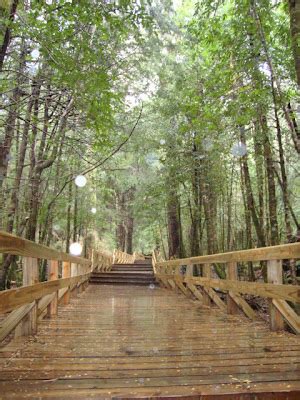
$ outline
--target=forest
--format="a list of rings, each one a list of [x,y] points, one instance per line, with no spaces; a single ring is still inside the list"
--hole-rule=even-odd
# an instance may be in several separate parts
[[[99,249],[111,252],[116,248],[131,254],[135,251],[148,255],[157,248],[165,259],[180,258],[296,242],[300,240],[300,171],[299,164],[300,142],[300,3],[296,0],[70,0],[1,0],[0,5],[0,93],[0,230],[70,253],[73,244],[82,244],[82,255],[90,242]],[[11,281],[21,280],[18,257],[3,254],[0,267],[0,289],[10,288]],[[291,283],[297,283],[297,265],[289,263],[287,277]],[[263,271],[255,270],[249,262],[246,271],[250,280],[256,280]]]

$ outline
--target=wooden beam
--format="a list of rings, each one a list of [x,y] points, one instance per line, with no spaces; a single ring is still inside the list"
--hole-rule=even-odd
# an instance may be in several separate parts
[[[24,305],[11,312],[0,324],[0,342],[6,338],[16,327],[22,320],[35,306],[35,302],[32,302],[32,303]]]
[[[31,302],[39,299],[48,294],[54,293],[55,291],[68,286],[73,287],[71,286],[77,285],[78,282],[84,281],[89,279],[90,273],[80,276],[76,276],[70,278],[60,279],[53,281],[42,282],[37,284],[19,288],[15,289],[11,289],[0,292],[0,312],[7,312],[12,310],[20,306]]]
[[[183,279],[178,276],[174,276],[174,281],[175,283],[185,296],[190,297],[191,297],[190,293],[187,289],[183,284]]]
[[[91,261],[87,259],[79,257],[72,256],[66,253],[61,252],[25,239],[9,234],[6,232],[0,231],[0,253],[5,253],[9,254],[42,259],[61,261],[68,261],[85,265],[90,265]]]
[[[58,311],[58,290],[56,290],[53,298],[47,307],[47,316],[49,317],[56,316]],[[48,281],[54,281],[58,279],[58,261],[52,260],[51,260],[48,266]]]
[[[176,289],[178,290],[174,282],[174,277],[172,274],[172,277],[168,279],[167,280],[168,283],[172,289],[176,290]]]
[[[203,290],[211,299],[222,311],[226,312],[227,308],[225,303],[221,300],[217,293],[211,288],[204,287]]]
[[[34,334],[37,332],[37,305],[36,302],[31,309],[16,328],[15,332],[15,336],[26,336]],[[27,287],[31,285],[37,284],[39,281],[39,277],[38,264],[37,259],[29,257],[23,257],[23,286]]]
[[[210,279],[211,277],[211,265],[207,263],[205,263],[202,267],[202,274],[204,278]],[[203,305],[210,306],[211,306],[211,295],[210,297],[207,291],[203,291]]]
[[[47,308],[47,307],[53,299],[55,296],[55,292],[51,294],[49,294],[41,298],[38,302],[38,318],[40,317]]]
[[[191,283],[187,283],[187,286],[191,291],[195,297],[203,303],[203,296],[197,288],[196,286]]]
[[[282,264],[282,260],[268,260],[267,263],[267,274],[268,282],[272,284],[276,287],[277,285],[282,284],[283,279]],[[284,319],[279,311],[274,305],[270,299],[269,303],[270,317],[270,326],[271,330],[276,331],[284,330]]]
[[[229,290],[233,292],[256,295],[268,298],[272,298],[290,301],[295,302],[300,302],[300,287],[295,285],[285,285],[281,284],[276,285],[269,283],[250,282],[242,281],[232,281],[220,279],[210,279],[202,277],[194,277],[192,278],[185,278],[185,282],[191,282],[196,285],[200,285],[206,287],[218,288],[222,290]]]
[[[230,314],[239,314],[240,310],[238,305],[234,299],[231,295],[232,291],[229,291],[227,295],[227,312]],[[237,263],[235,262],[230,262],[228,263],[227,264],[226,274],[227,276],[227,280],[237,281],[238,279]]]
[[[291,307],[286,301],[282,300],[274,300],[276,299],[272,300],[272,304],[274,305],[284,318],[288,325],[292,328],[295,333],[299,335],[300,333],[300,317]]]
[[[239,293],[250,294],[273,299],[278,299],[285,300],[293,302],[300,303],[300,287],[296,285],[288,285],[280,284],[276,285],[268,283],[251,282],[239,281],[230,281],[222,279],[210,279],[202,277],[185,277],[183,282],[210,288],[217,288],[225,291],[229,290],[235,293]],[[158,273],[157,277],[163,277],[167,279],[172,279],[175,275],[159,274]],[[0,294],[1,297],[1,291]]]
[[[229,291],[229,294],[231,298],[235,303],[236,305],[240,307],[247,317],[253,320],[254,320],[257,318],[255,312],[240,294]]]
[[[62,271],[62,278],[69,278],[71,275],[71,263],[67,261],[65,261],[63,262]],[[68,286],[67,289],[63,298],[63,304],[65,305],[69,304],[70,298],[70,291]]]
[[[171,260],[157,263],[157,266],[178,266],[192,264],[217,263],[240,262],[255,261],[270,260],[274,260],[293,259],[291,258],[300,259],[300,243],[293,243],[289,244],[267,247],[257,248],[248,250],[244,250],[217,254],[193,257],[188,258]]]

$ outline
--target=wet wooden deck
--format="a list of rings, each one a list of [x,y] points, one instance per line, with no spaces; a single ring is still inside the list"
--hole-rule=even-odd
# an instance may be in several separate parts
[[[58,317],[51,320],[45,320],[40,323],[36,337],[15,339],[0,351],[0,399],[28,398],[33,399],[71,399],[108,398],[177,397],[184,396],[195,399],[214,398],[218,395],[223,399],[300,399],[300,338],[287,333],[272,333],[263,322],[249,322],[245,318],[226,315],[217,310],[203,307],[199,303],[179,295],[169,290],[135,286],[102,286],[90,285],[87,290],[65,307],[60,307]],[[249,393],[261,394],[256,398]]]

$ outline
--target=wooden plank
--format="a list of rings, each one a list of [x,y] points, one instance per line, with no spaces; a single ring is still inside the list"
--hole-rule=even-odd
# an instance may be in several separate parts
[[[282,268],[282,260],[268,260],[267,263],[267,274],[268,282],[272,284],[276,287],[278,284],[282,284],[283,278],[282,273],[283,275]],[[271,330],[276,331],[284,330],[284,319],[279,311],[274,305],[270,299],[269,301],[270,323]]]
[[[276,285],[269,283],[250,282],[240,281],[232,281],[217,279],[209,279],[202,277],[195,277],[191,278],[185,278],[184,282],[190,282],[199,285],[207,287],[218,288],[222,290],[229,290],[240,293],[257,295],[263,297],[272,298],[290,301],[295,302],[300,302],[300,287],[293,285]]]
[[[54,294],[53,298],[47,307],[47,316],[49,317],[56,316],[58,311],[58,290],[56,290]],[[58,261],[54,260],[51,260],[48,265],[48,281],[56,281],[58,278]]]
[[[157,263],[157,266],[178,266],[192,264],[217,263],[238,262],[256,261],[269,260],[274,260],[293,259],[291,258],[300,259],[300,243],[293,243],[289,244],[275,246],[265,247],[238,251],[209,255],[193,257],[188,258],[171,260]]]
[[[175,276],[174,279],[174,281],[175,283],[185,296],[190,297],[191,297],[190,293],[183,284],[183,279],[179,279],[181,278]]]
[[[176,286],[173,278],[174,278],[173,274],[172,277],[168,279],[167,280],[168,283],[173,290],[176,290],[177,287]]]
[[[77,276],[69,278],[60,279],[53,281],[43,282],[33,285],[25,287],[14,289],[5,290],[0,292],[0,312],[7,312],[12,310],[20,306],[31,302],[39,299],[48,294],[50,294],[60,289],[68,286],[77,285],[78,282],[88,280],[90,275],[90,273],[81,276]]]
[[[191,283],[187,283],[187,286],[191,291],[196,298],[202,302],[203,302],[203,296],[200,292],[196,287],[196,286]]]
[[[22,256],[43,259],[61,261],[68,261],[78,263],[84,265],[90,265],[91,261],[87,259],[73,256],[50,248],[36,243],[10,234],[6,232],[0,231],[0,253],[4,253]]]
[[[202,267],[202,274],[204,278],[210,279],[211,277],[211,266],[209,263],[205,263]],[[211,306],[211,298],[208,293],[207,291],[203,290],[203,305],[210,306]]]
[[[71,275],[71,263],[67,261],[65,261],[63,262],[62,271],[62,278],[69,278]],[[70,298],[70,291],[68,287],[67,289],[64,296],[63,300],[63,304],[65,305],[69,304]],[[94,256],[94,253],[93,254]]]
[[[230,296],[232,300],[236,303],[236,305],[240,307],[247,317],[253,320],[255,320],[257,317],[255,312],[251,307],[243,298],[240,294],[229,291]]]
[[[227,395],[221,399],[232,400],[234,393],[244,392],[238,399],[260,398],[255,394],[258,390],[264,393],[262,400],[278,398],[277,391],[282,389],[285,396],[293,399],[290,394],[299,382],[300,360],[300,337],[285,333],[270,332],[264,322],[249,320],[200,306],[198,302],[191,302],[184,296],[178,297],[173,291],[163,289],[149,290],[134,286],[90,285],[83,297],[73,298],[68,307],[62,307],[57,318],[40,321],[41,328],[33,340],[26,340],[26,347],[23,339],[14,340],[0,350],[0,390],[3,398],[46,398],[59,399],[120,397],[125,398],[176,398],[185,395],[198,400],[207,392],[214,398],[221,394]]]
[[[35,303],[28,314],[27,314],[16,328],[15,331],[15,336],[26,336],[31,335],[36,333],[37,329],[37,304]],[[33,285],[39,283],[39,275],[37,259],[29,257],[24,257],[23,262],[23,285],[26,287],[31,287],[28,285]]]
[[[228,264],[227,262],[226,274],[227,280],[237,281],[238,279],[237,263],[235,262],[229,262]],[[232,292],[229,291],[227,295],[227,312],[230,314],[239,314],[240,311],[238,306],[234,299],[231,295]]]
[[[0,324],[0,342],[4,340],[16,327],[21,321],[35,306],[35,302],[32,302],[32,303],[22,306],[11,312]]]
[[[214,290],[215,289],[204,287],[203,290],[211,299],[222,311],[226,312],[227,308],[226,305],[220,298]]]
[[[47,307],[54,298],[56,292],[55,292],[41,298],[38,302],[38,317],[40,317],[47,308]],[[44,315],[43,316],[44,318]]]
[[[299,335],[300,333],[300,318],[298,314],[292,309],[288,303],[282,300],[274,300],[276,299],[272,300],[273,305],[274,305],[284,318],[288,325],[292,328],[295,333]]]

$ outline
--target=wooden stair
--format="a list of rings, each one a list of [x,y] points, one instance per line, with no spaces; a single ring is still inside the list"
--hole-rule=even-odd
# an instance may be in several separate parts
[[[95,271],[91,274],[90,281],[91,284],[113,284],[136,285],[151,285],[155,284],[155,279],[151,262],[151,259],[144,260],[139,260],[132,264],[114,264],[111,270],[107,272],[99,272]]]

